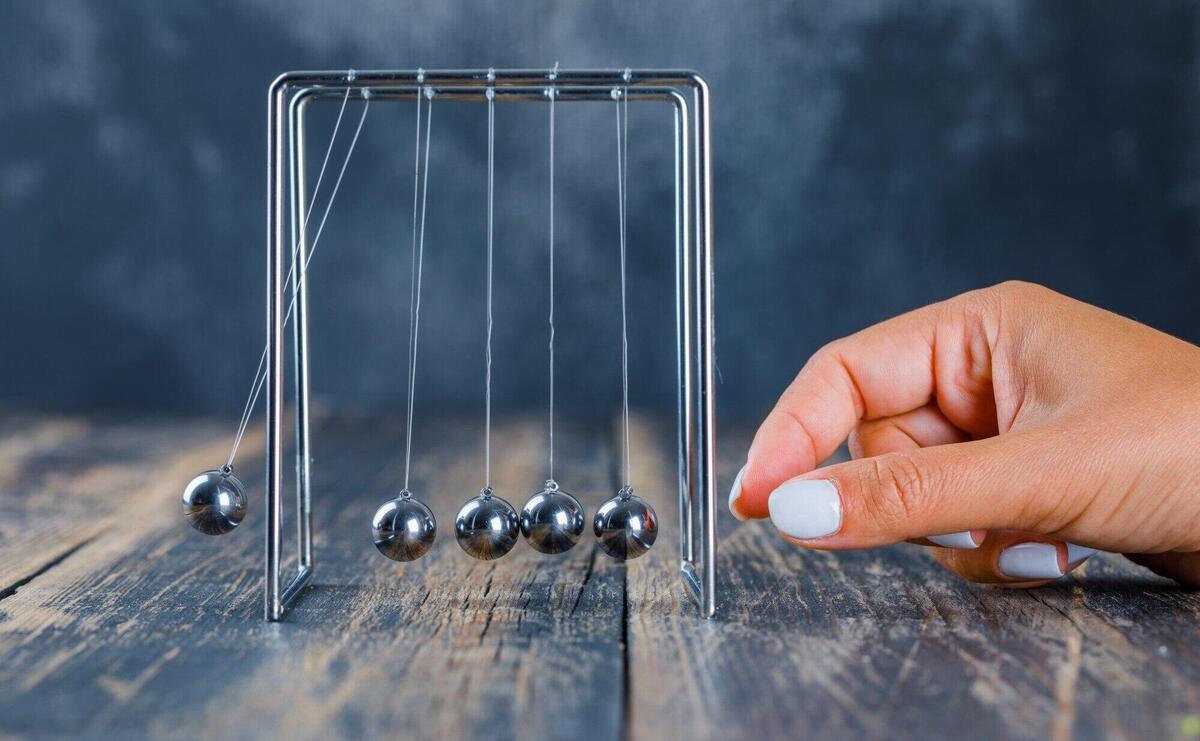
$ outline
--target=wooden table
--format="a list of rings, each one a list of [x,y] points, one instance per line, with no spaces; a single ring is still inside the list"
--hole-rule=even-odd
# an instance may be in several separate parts
[[[799,738],[1057,737],[1184,738],[1200,735],[1199,597],[1111,555],[1094,558],[1084,574],[1032,592],[970,586],[942,572],[918,546],[842,554],[803,552],[780,541],[765,523],[737,523],[722,510],[718,616],[698,620],[677,579],[670,426],[640,421],[634,428],[634,483],[658,508],[665,529],[651,554],[627,565],[610,561],[588,540],[563,557],[543,557],[523,545],[498,562],[473,562],[452,541],[453,512],[480,488],[482,435],[475,420],[423,421],[417,432],[414,477],[441,524],[438,541],[423,561],[401,566],[382,559],[369,542],[369,519],[375,507],[399,488],[401,420],[341,416],[320,422],[315,433],[316,579],[284,624],[262,623],[261,439],[248,439],[239,468],[251,490],[252,511],[238,531],[219,539],[190,531],[179,513],[179,491],[192,474],[225,460],[230,424],[190,420],[104,421],[6,415],[0,426],[0,736],[367,738]],[[592,510],[615,486],[615,426],[562,426],[559,437],[560,480]],[[496,433],[497,491],[518,506],[544,476],[542,418],[505,418]],[[745,451],[749,430],[722,430],[721,484],[726,485]]]

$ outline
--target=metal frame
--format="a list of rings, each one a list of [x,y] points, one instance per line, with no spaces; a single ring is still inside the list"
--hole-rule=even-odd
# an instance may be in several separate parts
[[[712,188],[709,89],[703,77],[685,70],[556,70],[361,71],[287,72],[270,85],[268,110],[267,383],[265,590],[264,619],[281,621],[313,575],[310,473],[308,311],[305,266],[308,250],[305,216],[306,172],[304,136],[305,110],[311,101],[341,100],[349,86],[374,99],[413,100],[428,87],[438,99],[485,102],[489,88],[498,102],[550,101],[551,90],[558,101],[611,101],[614,88],[627,93],[631,101],[663,101],[673,106],[675,135],[676,267],[676,309],[678,392],[678,458],[681,578],[703,617],[712,617],[716,607],[714,315],[712,268]],[[298,572],[285,585],[282,572],[282,523],[285,312],[284,281],[284,181],[290,181],[289,210],[295,245],[296,278],[293,282],[295,320],[293,324],[296,406]]]

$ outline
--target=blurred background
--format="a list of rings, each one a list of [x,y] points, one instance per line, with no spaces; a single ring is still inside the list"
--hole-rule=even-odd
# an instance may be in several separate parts
[[[712,85],[720,413],[725,420],[762,415],[812,351],[825,342],[906,309],[1009,278],[1037,281],[1193,341],[1200,340],[1198,125],[1197,5],[1183,2],[615,2],[173,1],[0,0],[0,347],[0,404],[5,408],[229,415],[231,426],[245,398],[264,340],[266,89],[275,75],[290,69],[521,67],[688,67],[704,73]],[[403,401],[412,212],[413,108],[408,104],[373,105],[311,269],[315,394],[351,406],[401,409]],[[620,400],[615,112],[607,103],[558,106],[558,393],[567,414],[610,414]],[[423,409],[478,410],[482,402],[486,119],[483,105],[434,103],[419,401]],[[547,107],[507,104],[497,110],[496,395],[501,409],[537,409],[546,399]],[[673,408],[671,118],[663,106],[633,106],[630,125],[631,394],[638,408]],[[309,129],[314,158],[324,151],[337,106],[316,106]],[[355,123],[362,108],[351,102],[346,123]]]

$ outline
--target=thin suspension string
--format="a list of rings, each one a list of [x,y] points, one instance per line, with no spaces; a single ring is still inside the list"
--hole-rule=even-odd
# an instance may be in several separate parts
[[[335,122],[312,195],[301,228],[301,233],[306,229],[327,168],[352,88],[347,87]],[[265,345],[251,385],[251,390],[244,405],[239,421],[238,428],[239,432],[223,470],[231,470],[237,448],[240,443],[240,435],[251,412],[255,391],[259,383],[259,377],[263,373],[267,355],[267,348]],[[289,271],[284,283],[285,292],[291,283],[294,275],[301,237],[297,234],[290,261]]]
[[[548,486],[553,486],[555,482],[554,473],[554,436],[555,344],[555,119],[555,104],[558,90],[552,86],[548,91],[550,96],[549,117],[549,313],[548,317],[549,331],[549,437],[548,447],[549,459],[549,475]],[[557,62],[551,76],[551,81],[557,78]]]
[[[312,260],[322,235],[333,204],[340,189],[345,173],[354,151],[369,110],[370,98],[364,92],[364,105],[363,110],[322,216],[310,250],[299,270],[299,275],[293,280],[302,281]],[[242,420],[224,470],[230,470],[247,428],[254,406],[267,378],[265,366],[267,348],[264,349],[259,372],[256,377],[247,407],[247,411]],[[283,322],[285,326],[292,316],[298,294],[294,292],[288,305]]]
[[[631,477],[630,448],[628,365],[628,353],[626,267],[626,231],[627,209],[626,205],[628,162],[627,158],[628,146],[628,94],[626,88],[619,92],[615,90],[617,121],[617,144],[620,250],[621,333],[622,368],[623,432],[624,460],[624,491],[629,490]]]
[[[433,97],[427,88],[426,95],[430,95],[426,113],[425,131],[424,170],[420,191],[419,239],[418,235],[417,184],[421,171],[420,92],[417,97],[417,128],[416,151],[414,163],[413,266],[410,290],[410,325],[408,383],[408,414],[405,447],[405,473],[403,493],[408,494],[411,465],[412,433],[415,392],[415,384],[420,315],[424,244],[427,203],[431,122]]]
[[[491,449],[491,394],[493,317],[492,308],[493,274],[494,196],[494,137],[495,129],[494,106],[495,91],[490,88],[486,92],[488,104],[488,115],[487,224],[486,304],[485,392],[485,496],[491,493],[490,457]]]

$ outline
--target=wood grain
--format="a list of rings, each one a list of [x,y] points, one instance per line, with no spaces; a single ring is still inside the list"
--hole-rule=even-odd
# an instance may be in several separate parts
[[[722,510],[718,618],[700,621],[678,583],[671,426],[640,420],[634,426],[634,484],[658,509],[664,528],[657,546],[640,560],[619,565],[599,553],[591,538],[566,555],[546,558],[523,545],[496,563],[473,562],[453,542],[452,520],[460,503],[480,489],[482,435],[475,420],[430,421],[416,437],[414,487],[438,516],[439,538],[427,558],[406,566],[387,562],[370,545],[368,523],[374,508],[400,488],[402,427],[399,419],[344,415],[318,422],[314,434],[317,575],[285,624],[261,623],[262,545],[261,439],[248,441],[239,470],[251,488],[251,512],[239,530],[218,540],[188,530],[178,512],[178,490],[190,475],[223,460],[230,431],[209,421],[134,420],[114,421],[9,416],[0,426],[0,737],[72,737],[509,738],[943,737],[1184,738],[1200,721],[1200,653],[1195,649],[1200,598],[1110,555],[1094,559],[1085,574],[1032,592],[969,586],[940,571],[920,548],[909,546],[842,554],[802,552],[777,539],[765,523],[737,523]],[[562,424],[557,439],[561,483],[593,510],[617,486],[613,427]],[[511,417],[498,422],[494,459],[496,491],[518,507],[545,476],[543,419]],[[748,429],[723,432],[722,485],[732,477],[748,439]]]

